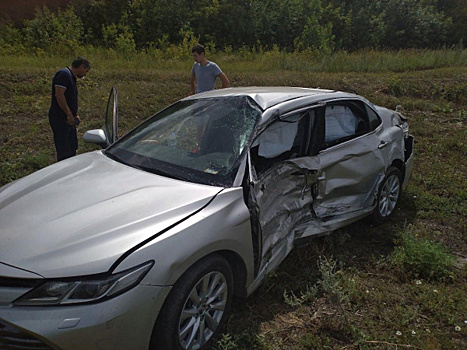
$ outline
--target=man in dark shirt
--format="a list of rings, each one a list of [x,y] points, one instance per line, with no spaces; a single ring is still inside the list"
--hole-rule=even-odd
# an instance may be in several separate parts
[[[57,161],[59,161],[74,156],[78,147],[76,127],[80,122],[80,118],[77,113],[78,111],[78,92],[76,79],[84,77],[90,69],[90,65],[89,61],[81,57],[77,57],[72,63],[71,67],[64,68],[60,70],[54,75],[52,83],[52,92],[51,105],[49,111],[49,120],[53,133],[55,146],[57,154]]]

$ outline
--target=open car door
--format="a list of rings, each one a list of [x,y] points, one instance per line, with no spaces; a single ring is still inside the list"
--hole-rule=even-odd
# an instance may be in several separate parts
[[[118,96],[116,87],[112,87],[110,92],[106,109],[105,123],[103,128],[107,140],[109,145],[115,142],[118,138],[117,134],[118,112]]]
[[[314,218],[312,207],[318,175],[316,169],[318,165],[312,166],[306,154],[309,146],[310,134],[315,113],[313,109],[308,108],[283,117],[272,123],[253,141],[249,154],[249,194],[248,205],[252,218],[253,243],[255,250],[255,272],[258,277],[265,275],[279,265],[293,248],[296,237],[296,229],[303,226],[307,227]]]
[[[116,87],[112,87],[110,92],[106,109],[105,118],[105,122],[102,129],[91,130],[86,132],[83,137],[84,141],[90,143],[98,144],[103,148],[105,148],[112,144],[117,140],[118,136],[117,132],[118,118],[118,96]]]

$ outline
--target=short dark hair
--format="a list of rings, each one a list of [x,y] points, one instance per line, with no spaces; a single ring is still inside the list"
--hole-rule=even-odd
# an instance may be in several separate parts
[[[192,53],[196,53],[195,52],[198,54],[205,53],[205,49],[203,45],[199,44],[195,45],[192,49]]]
[[[88,60],[82,57],[78,57],[73,60],[72,65],[73,68],[77,68],[81,66],[82,65],[84,65],[84,68],[90,68],[90,64]]]

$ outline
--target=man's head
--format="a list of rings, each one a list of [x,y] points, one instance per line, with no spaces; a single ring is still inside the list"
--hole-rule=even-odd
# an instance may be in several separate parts
[[[192,49],[192,54],[194,59],[196,63],[202,63],[206,60],[205,55],[205,49],[203,45],[197,44],[199,45],[195,45]]]
[[[90,64],[88,60],[82,57],[78,57],[73,60],[72,65],[72,71],[74,75],[78,78],[80,78],[84,77],[91,68]]]

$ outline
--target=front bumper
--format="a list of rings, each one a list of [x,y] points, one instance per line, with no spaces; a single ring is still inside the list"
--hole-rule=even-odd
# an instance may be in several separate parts
[[[135,350],[148,349],[150,338],[157,315],[171,287],[162,287],[139,285],[131,290],[115,298],[99,303],[82,305],[51,307],[38,307],[0,306],[0,349],[51,349],[76,350],[80,349],[99,350]]]

